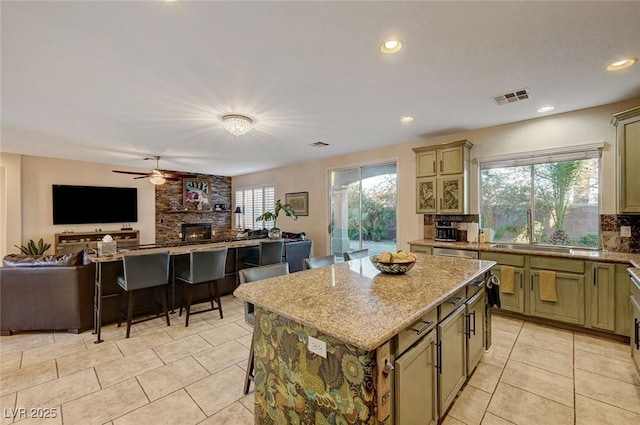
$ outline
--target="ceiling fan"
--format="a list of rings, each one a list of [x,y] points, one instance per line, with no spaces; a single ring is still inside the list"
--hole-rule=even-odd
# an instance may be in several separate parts
[[[159,168],[159,164],[160,156],[145,157],[144,160],[156,160],[156,168],[149,173],[115,170],[111,170],[115,173],[134,175],[138,175],[133,179],[139,179],[148,178],[151,183],[155,185],[160,185],[164,184],[168,180],[179,180],[183,178],[191,178],[196,177],[192,174],[185,174],[176,172],[166,171],[161,171]]]

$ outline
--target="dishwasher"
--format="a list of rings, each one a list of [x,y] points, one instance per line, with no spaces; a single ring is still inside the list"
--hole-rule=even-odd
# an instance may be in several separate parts
[[[455,257],[471,259],[478,259],[479,257],[477,251],[471,251],[455,249],[443,248],[434,247],[432,251],[433,255]]]

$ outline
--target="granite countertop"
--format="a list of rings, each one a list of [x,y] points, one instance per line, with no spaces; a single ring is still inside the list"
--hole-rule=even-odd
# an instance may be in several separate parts
[[[396,335],[458,290],[491,268],[496,262],[474,260],[418,254],[416,263],[410,271],[403,275],[386,275],[375,269],[368,258],[361,259],[240,285],[234,295],[263,308],[305,325],[313,327],[324,333],[368,351],[373,350]]]
[[[636,267],[640,267],[640,254],[609,251],[582,249],[571,249],[570,253],[563,253],[546,251],[543,249],[538,250],[532,249],[524,250],[492,247],[495,243],[446,242],[442,242],[431,239],[420,239],[407,242],[409,244],[445,248],[467,250],[512,253],[523,255],[534,255],[556,257],[604,262],[619,263],[629,263]]]

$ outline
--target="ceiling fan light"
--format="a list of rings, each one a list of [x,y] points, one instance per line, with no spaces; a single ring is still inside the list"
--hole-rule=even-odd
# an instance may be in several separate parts
[[[247,133],[252,130],[253,126],[253,120],[249,117],[243,115],[235,114],[230,114],[222,117],[223,127],[232,134],[238,137]]]
[[[153,184],[154,185],[162,185],[166,183],[166,179],[163,176],[159,175],[153,175],[153,176],[149,178],[149,182]]]

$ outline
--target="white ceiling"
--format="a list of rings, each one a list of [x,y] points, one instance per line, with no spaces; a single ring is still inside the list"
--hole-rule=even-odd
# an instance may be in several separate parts
[[[606,72],[605,65],[624,57],[640,57],[640,2],[212,2],[179,1],[1,2],[2,151],[117,164],[121,167],[154,168],[142,157],[161,154],[160,168],[232,176],[303,161],[413,141],[427,137],[538,117],[537,108],[553,104],[556,114],[640,96],[640,64],[616,73]],[[253,131],[237,139],[221,127],[220,116],[233,112],[247,114],[257,122]],[[497,107],[491,96],[527,87],[532,99]],[[379,53],[379,44],[389,37],[399,37],[406,47],[398,55],[384,56]],[[319,140],[330,144],[327,148],[314,148],[309,145]],[[412,124],[399,123],[406,114],[416,118]]]

